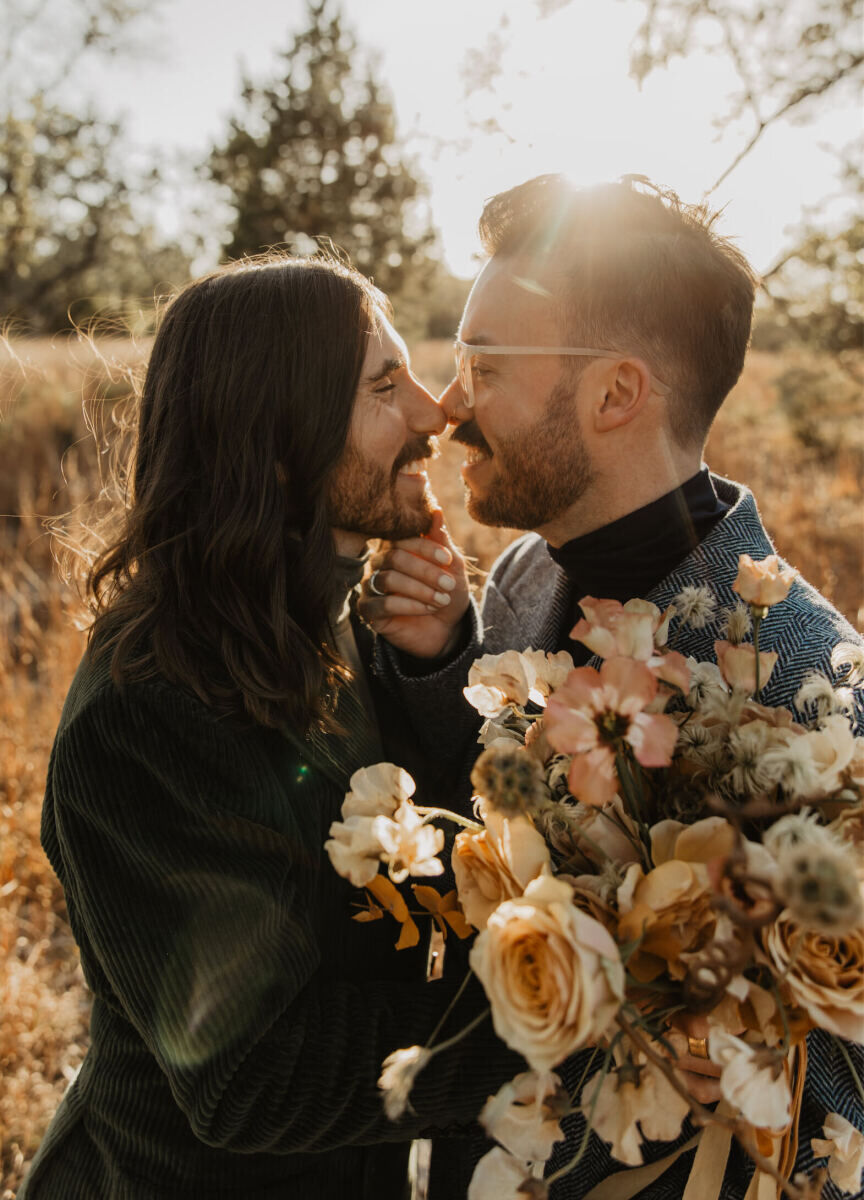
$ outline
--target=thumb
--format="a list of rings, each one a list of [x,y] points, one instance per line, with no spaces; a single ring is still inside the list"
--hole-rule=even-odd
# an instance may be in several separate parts
[[[435,542],[445,547],[455,554],[455,547],[445,523],[444,516],[442,509],[440,507],[433,510],[432,521],[429,531],[424,536],[430,540]]]

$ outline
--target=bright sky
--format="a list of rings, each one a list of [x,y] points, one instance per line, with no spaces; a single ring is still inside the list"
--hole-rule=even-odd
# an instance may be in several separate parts
[[[392,91],[401,133],[431,184],[431,208],[450,268],[463,275],[474,274],[475,226],[485,196],[545,171],[568,171],[581,183],[638,171],[676,189],[686,200],[695,200],[715,180],[750,134],[744,124],[718,142],[711,118],[723,112],[737,80],[722,54],[693,56],[651,76],[640,92],[627,74],[628,50],[644,8],[638,0],[577,0],[542,21],[532,0],[505,5],[493,0],[344,0],[341,7],[361,46],[378,54],[378,75]],[[170,0],[148,23],[155,34],[151,53],[119,63],[88,83],[108,112],[124,111],[134,142],[201,159],[212,141],[220,138],[237,103],[242,67],[255,78],[270,78],[276,68],[276,54],[303,22],[304,0],[243,0],[232,4],[203,0]],[[837,188],[827,145],[841,146],[861,135],[860,113],[852,108],[825,111],[812,125],[775,127],[711,199],[726,208],[721,231],[735,236],[758,270],[768,267],[787,242],[786,231]],[[511,50],[495,96],[485,91],[465,101],[463,76],[466,55],[483,44],[509,9]],[[495,113],[512,140],[475,134],[468,121]]]

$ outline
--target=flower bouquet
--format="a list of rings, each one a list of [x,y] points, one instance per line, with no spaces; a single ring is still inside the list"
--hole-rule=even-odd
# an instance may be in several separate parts
[[[851,732],[852,690],[864,676],[864,656],[856,645],[838,645],[832,664],[847,675],[840,689],[815,673],[805,680],[795,700],[808,722],[759,701],[779,656],[759,646],[760,627],[771,605],[782,602],[794,577],[772,557],[758,564],[743,555],[735,587],[743,602],[720,616],[708,589],[685,588],[665,613],[646,601],[581,600],[582,617],[570,634],[603,662],[575,668],[569,655],[528,650],[481,657],[470,670],[465,696],[485,719],[479,739],[484,747],[473,768],[473,816],[413,805],[413,780],[390,763],[358,771],[326,847],[336,870],[366,892],[358,921],[392,915],[401,925],[398,947],[417,943],[419,913],[427,914],[441,936],[474,937],[468,961],[486,991],[496,1034],[531,1067],[491,1096],[478,1118],[498,1146],[479,1160],[468,1200],[548,1196],[552,1182],[578,1167],[592,1129],[624,1168],[642,1164],[642,1142],[676,1140],[688,1115],[694,1124],[700,1200],[720,1198],[728,1146],[736,1137],[757,1164],[753,1195],[766,1185],[796,1200],[820,1196],[826,1171],[790,1180],[807,1055],[806,1033],[817,1028],[833,1034],[861,1090],[845,1040],[864,1041],[864,742]],[[864,1139],[841,1115],[831,1113],[813,1149],[838,1188],[855,1193],[861,1185]],[[379,1084],[392,1120],[405,1110],[416,1073],[476,1025],[446,1040],[398,1050],[386,1060]],[[687,659],[674,648],[682,628],[722,620],[726,637],[715,641],[716,663]],[[428,885],[413,885],[414,911],[398,886],[410,876],[442,875],[443,818],[459,825],[450,856],[456,887],[444,896]],[[690,1053],[709,1059],[719,1070],[720,1102],[713,1111],[699,1102],[681,1060]],[[571,1162],[543,1178],[565,1114],[582,1112],[586,1133]],[[566,1062],[581,1068],[575,1085],[554,1072]],[[706,1037],[691,1038],[694,1018],[701,1018]]]

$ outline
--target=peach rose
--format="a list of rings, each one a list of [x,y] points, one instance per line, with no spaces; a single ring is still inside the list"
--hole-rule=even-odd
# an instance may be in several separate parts
[[[602,1035],[617,1015],[624,993],[624,970],[616,945],[605,927],[573,905],[571,887],[547,873],[529,883],[522,897],[502,903],[490,916],[485,930],[478,935],[470,954],[470,964],[481,981],[489,999],[495,1031],[506,1044],[524,1056],[535,1072],[549,1071],[577,1049]]]
[[[460,902],[467,920],[478,929],[484,929],[491,913],[502,901],[522,895],[527,884],[538,876],[550,860],[549,851],[543,838],[529,819],[523,816],[505,817],[483,798],[477,801],[477,811],[485,826],[480,832],[462,831],[455,838],[451,861]]]
[[[798,572],[790,568],[782,569],[777,554],[771,555],[758,562],[754,561],[749,554],[739,556],[738,574],[732,588],[747,602],[755,607],[767,607],[778,603],[785,599]]]
[[[816,1026],[853,1041],[864,1042],[864,927],[860,926],[840,936],[831,937],[813,930],[806,930],[792,918],[790,910],[785,909],[774,924],[763,932],[763,944],[777,972],[781,975],[795,1002],[805,1010]]]
[[[756,686],[756,652],[754,646],[750,644],[734,645],[727,641],[717,640],[714,644],[718,664],[724,679],[731,687],[753,692]],[[759,679],[760,689],[765,686],[778,659],[778,653],[771,651],[759,651]]]
[[[634,599],[623,604],[615,600],[604,600],[586,596],[579,603],[584,616],[571,630],[570,637],[581,642],[596,655],[605,659],[620,656],[646,661],[654,654],[655,645],[665,644],[669,623],[673,610],[669,609],[664,613],[656,606],[646,600]]]

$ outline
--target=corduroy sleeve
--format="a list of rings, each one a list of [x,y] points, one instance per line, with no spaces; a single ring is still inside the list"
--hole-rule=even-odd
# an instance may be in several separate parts
[[[173,1098],[201,1142],[241,1152],[318,1152],[344,1145],[406,1139],[419,1131],[470,1123],[488,1094],[525,1065],[496,1039],[488,1020],[460,1045],[437,1056],[417,1079],[410,1113],[395,1125],[387,1120],[376,1084],[383,1058],[395,1048],[425,1042],[454,990],[454,985],[320,978],[321,948],[311,920],[315,897],[303,893],[304,857],[315,854],[303,823],[315,799],[307,775],[279,830],[253,819],[259,796],[285,785],[275,777],[272,759],[238,735],[228,735],[195,700],[168,688],[101,692],[60,732],[53,754],[47,801],[51,805],[70,914],[90,985],[133,1026],[167,1078]],[[486,1005],[479,986],[471,985],[448,1024],[448,1033],[464,1025]]]

